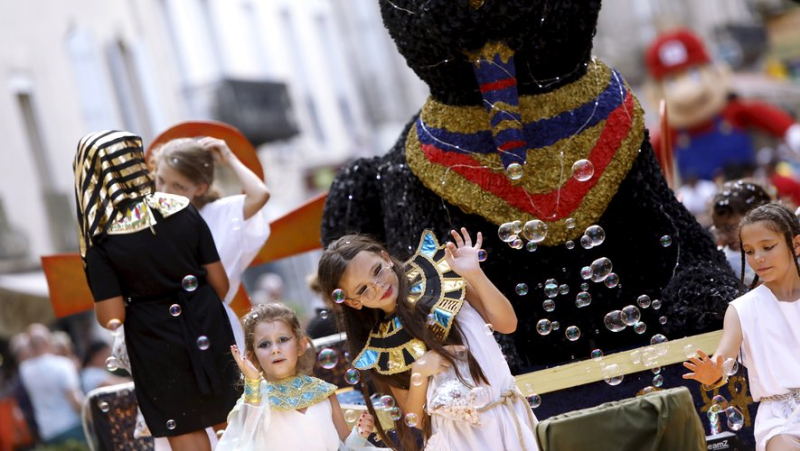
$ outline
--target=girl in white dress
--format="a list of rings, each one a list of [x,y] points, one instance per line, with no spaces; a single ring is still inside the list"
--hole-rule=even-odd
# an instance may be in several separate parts
[[[723,335],[713,359],[698,349],[698,356],[683,364],[691,371],[682,377],[700,381],[708,391],[727,383],[727,376],[723,370],[723,360],[739,357],[747,368],[750,389],[755,401],[760,401],[754,429],[758,451],[800,450],[800,268],[796,259],[800,254],[800,222],[790,209],[778,204],[766,204],[747,213],[740,223],[740,233],[742,253],[756,274],[751,291],[731,302],[724,319]],[[764,283],[754,289],[759,280]]]
[[[324,451],[351,450],[366,448],[375,449],[365,439],[373,429],[374,419],[365,412],[350,432],[335,394],[336,387],[319,379],[302,374],[314,363],[314,353],[308,350],[308,341],[294,312],[283,304],[259,304],[243,317],[246,335],[246,351],[243,355],[235,345],[230,349],[245,379],[245,392],[229,415],[228,426],[216,448],[217,451],[295,450]]]
[[[354,368],[369,371],[377,390],[392,395],[400,411],[395,417],[396,440],[390,440],[394,449],[417,450],[415,427],[425,432],[425,450],[537,450],[534,433],[535,417],[516,385],[492,331],[511,334],[517,326],[516,315],[508,300],[483,273],[478,261],[482,237],[479,231],[474,246],[468,232],[462,227],[461,232],[451,231],[453,241],[441,247],[430,230],[424,233],[416,254],[404,264],[391,257],[381,244],[363,236],[349,235],[332,242],[324,252],[318,267],[318,282],[327,300],[341,304],[337,309],[346,332]],[[381,400],[384,408],[394,402],[385,395]],[[380,434],[387,436],[378,423]]]
[[[189,199],[209,226],[221,260],[230,281],[230,287],[224,301],[238,347],[244,347],[244,334],[238,318],[229,305],[239,289],[242,274],[261,249],[269,236],[270,230],[264,207],[271,196],[265,183],[235,156],[225,141],[211,137],[172,139],[154,151],[156,188],[162,192],[181,195]],[[222,197],[214,186],[214,162],[230,168],[242,185],[244,194]]]

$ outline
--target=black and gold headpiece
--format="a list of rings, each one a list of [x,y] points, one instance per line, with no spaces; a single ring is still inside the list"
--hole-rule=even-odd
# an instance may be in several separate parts
[[[426,306],[430,306],[427,322],[437,340],[443,341],[448,335],[465,298],[466,286],[465,280],[451,269],[445,258],[445,246],[440,246],[432,231],[426,230],[423,234],[416,252],[404,266],[409,285],[408,302],[413,304],[422,303]],[[389,375],[407,371],[415,361],[428,350],[422,341],[411,336],[404,327],[399,317],[393,316],[375,325],[364,348],[353,361],[353,366],[360,370],[374,369],[381,374]]]
[[[142,198],[154,191],[154,181],[145,163],[141,137],[131,133],[122,131],[103,131],[86,135],[79,142],[73,166],[75,179],[75,191],[80,235],[79,239],[81,256],[85,258],[87,249],[92,246],[93,238],[104,231],[107,224],[121,214],[118,207],[130,200]]]

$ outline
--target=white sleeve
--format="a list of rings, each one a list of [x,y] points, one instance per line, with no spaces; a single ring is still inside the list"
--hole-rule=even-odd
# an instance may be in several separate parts
[[[270,423],[270,409],[265,390],[264,384],[262,380],[262,400],[260,405],[253,405],[244,402],[244,395],[239,399],[227,418],[228,425],[221,439],[215,448],[216,451],[255,451],[265,449],[267,442],[266,437]]]

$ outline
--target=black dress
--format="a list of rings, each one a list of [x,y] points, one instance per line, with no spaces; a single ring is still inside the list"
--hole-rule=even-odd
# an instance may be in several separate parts
[[[176,436],[224,422],[239,396],[235,387],[240,373],[230,353],[230,346],[235,343],[230,324],[221,301],[212,287],[204,281],[206,273],[203,265],[220,261],[210,230],[192,205],[166,218],[153,210],[157,223],[153,227],[128,234],[102,235],[86,253],[86,275],[96,302],[123,295],[126,311],[125,336],[138,402],[150,430],[154,437]]]

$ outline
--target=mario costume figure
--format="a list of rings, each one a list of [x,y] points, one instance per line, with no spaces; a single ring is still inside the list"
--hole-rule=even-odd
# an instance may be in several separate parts
[[[645,58],[647,67],[655,83],[651,94],[654,99],[665,99],[668,107],[670,131],[679,173],[683,181],[698,179],[712,180],[724,171],[739,171],[755,167],[755,153],[749,130],[755,129],[783,140],[795,152],[800,151],[800,126],[788,114],[764,102],[744,101],[731,94],[728,77],[729,73],[726,67],[712,62],[703,43],[695,34],[685,29],[679,29],[661,35],[647,48]],[[661,142],[653,138],[652,143],[657,148]]]

